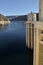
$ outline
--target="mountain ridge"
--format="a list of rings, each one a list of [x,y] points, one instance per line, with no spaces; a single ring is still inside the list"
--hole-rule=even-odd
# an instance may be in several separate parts
[[[18,16],[5,16],[11,21],[27,21],[27,15],[20,15]]]

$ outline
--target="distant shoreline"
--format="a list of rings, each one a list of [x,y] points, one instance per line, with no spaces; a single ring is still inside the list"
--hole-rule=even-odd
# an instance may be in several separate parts
[[[27,21],[27,15],[21,15],[19,16],[6,16],[8,20],[9,19],[11,21]]]

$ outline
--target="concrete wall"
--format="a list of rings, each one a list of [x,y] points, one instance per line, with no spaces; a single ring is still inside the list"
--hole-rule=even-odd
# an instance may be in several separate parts
[[[41,33],[43,30],[43,21],[39,21],[33,22],[35,21],[30,22],[32,21],[27,21],[26,24],[26,33],[27,31],[26,36],[26,44],[28,48],[34,48],[34,53],[33,58],[34,56],[33,65],[43,65],[43,33]],[[42,38],[42,42],[41,40]]]
[[[37,21],[38,19],[38,18],[37,14],[39,13],[29,13],[27,17],[27,20],[30,21]]]
[[[26,33],[27,39],[26,38],[27,43],[27,47],[30,48],[34,48],[34,51],[33,58],[34,56],[33,65],[43,65],[43,21],[39,21],[33,22],[35,21],[30,22],[32,21],[27,21],[26,23],[26,27],[27,35]]]
[[[35,21],[30,22],[32,21],[27,21],[26,24],[26,47],[33,49],[34,47],[34,36],[36,35],[34,35],[37,31],[36,30],[38,26],[40,30],[40,28],[43,29],[43,21],[37,21],[33,22]]]
[[[33,16],[30,12],[30,14],[28,14],[27,19],[28,21],[32,21]]]
[[[39,20],[42,21],[43,21],[43,0],[39,0]]]
[[[29,21],[27,21],[26,24],[26,46],[29,50],[29,48],[33,49],[34,43],[34,23],[33,23]]]

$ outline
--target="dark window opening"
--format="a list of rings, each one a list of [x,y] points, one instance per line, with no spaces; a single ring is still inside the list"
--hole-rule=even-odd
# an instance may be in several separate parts
[[[43,30],[41,32],[43,35]]]
[[[41,40],[42,42],[43,40],[43,39]]]

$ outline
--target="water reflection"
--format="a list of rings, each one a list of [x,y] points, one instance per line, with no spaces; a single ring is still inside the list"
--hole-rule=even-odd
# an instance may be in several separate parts
[[[30,65],[28,64],[32,65],[32,57],[31,52],[28,52],[26,55],[26,29],[25,31],[26,27],[25,29],[25,24],[21,22],[16,21],[18,22],[13,21],[15,22],[11,22],[10,24],[6,25],[0,25],[0,61],[1,59],[0,63],[1,63],[1,62],[5,65],[4,63],[12,63],[12,64],[17,65]],[[5,64],[7,65],[9,64]],[[19,59],[19,60],[18,61],[18,59]],[[26,61],[26,62],[25,63],[25,61]],[[0,64],[0,65],[1,65],[2,64]],[[10,65],[11,65],[11,64],[10,64]]]
[[[7,26],[8,25],[0,25],[0,31],[3,31]]]
[[[25,45],[25,25],[23,23],[17,22],[11,22],[10,24],[6,25],[0,25],[0,50],[1,54],[6,54],[9,53],[7,54],[19,53],[23,53],[21,52],[25,53],[26,50]],[[8,52],[7,53],[7,51],[8,51]],[[3,53],[3,52],[4,52],[5,53]]]

